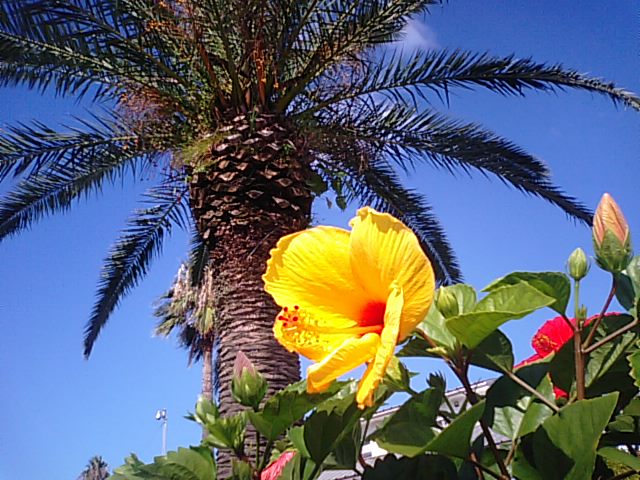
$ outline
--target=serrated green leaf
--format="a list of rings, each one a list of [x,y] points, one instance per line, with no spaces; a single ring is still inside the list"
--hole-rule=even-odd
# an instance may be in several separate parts
[[[367,467],[363,473],[362,480],[433,480],[439,479],[446,480],[457,480],[458,477],[455,464],[449,459],[440,455],[432,455],[426,454],[411,458],[405,457],[397,458],[393,455],[387,455],[383,459],[377,460],[372,467]]]
[[[453,350],[458,342],[454,335],[449,330],[446,325],[446,319],[435,306],[435,304],[432,304],[425,318],[416,328],[421,330],[427,334],[435,343],[449,351]],[[462,297],[458,297],[460,302]]]
[[[627,360],[631,369],[630,374],[633,379],[636,386],[640,387],[640,349],[636,349],[635,351],[627,356]]]
[[[339,443],[347,436],[352,435],[353,430],[358,423],[363,411],[358,408],[354,400],[352,400],[347,409],[343,411],[336,409],[331,411],[323,410],[316,411],[306,420],[303,433],[305,445],[311,459],[317,464],[322,464],[330,453],[334,451]]]
[[[534,396],[507,376],[502,376],[492,384],[486,394],[485,422],[496,432],[510,439],[514,439],[536,430],[541,423],[553,413],[551,409],[537,400]],[[547,374],[548,368],[547,364],[532,364],[520,368],[514,373],[523,381],[540,392],[548,401],[555,402],[553,389]]]
[[[449,425],[427,444],[427,451],[443,454],[465,459],[468,458],[470,449],[471,437],[475,426],[482,416],[485,406],[485,401],[483,400],[465,411],[460,415]]]
[[[424,453],[428,444],[435,435],[431,427],[436,425],[436,418],[444,397],[444,392],[439,389],[430,388],[408,400],[392,415],[388,419],[384,425],[370,436],[381,447],[390,452],[412,457]]]
[[[245,412],[240,413],[229,417],[220,417],[215,419],[210,415],[207,416],[207,421],[204,426],[209,434],[202,441],[214,447],[231,449],[235,451],[239,451],[243,448],[245,430],[247,419]]]
[[[472,365],[481,367],[501,373],[505,371],[512,371],[514,363],[514,357],[510,340],[500,330],[496,330],[479,344],[474,351],[471,360]]]
[[[116,469],[111,477],[115,480],[138,480],[142,479],[149,480],[216,480],[216,469],[211,449],[204,447],[190,447],[168,452],[166,456],[155,457],[153,463],[144,465],[136,456],[130,457],[125,465]]]
[[[638,472],[640,472],[640,458],[637,457],[614,447],[604,447],[599,449],[597,453],[608,460],[625,465]]]
[[[286,388],[268,399],[260,412],[248,411],[249,419],[258,431],[269,440],[275,440],[313,408],[340,391],[344,386],[345,382],[335,382],[325,392],[318,394],[309,394],[306,390],[306,381],[301,381]]]
[[[565,274],[558,272],[513,272],[500,279],[496,280],[482,290],[490,292],[507,285],[514,285],[522,282],[526,282],[546,295],[555,299],[555,302],[548,306],[560,314],[565,314],[571,291],[571,286],[569,278]]]
[[[582,480],[590,478],[595,464],[598,441],[606,426],[618,400],[618,394],[615,392],[598,398],[578,401],[565,407],[558,413],[545,420],[541,426],[531,437],[526,439],[521,447],[528,462],[534,468],[545,478],[562,478],[568,480]],[[514,474],[519,477],[518,472],[514,464]]]
[[[555,300],[525,282],[521,282],[516,284],[503,286],[495,288],[477,304],[472,312],[453,317],[446,320],[446,327],[464,344],[470,348],[475,348],[501,325],[510,320],[520,319],[536,310],[552,304]]]

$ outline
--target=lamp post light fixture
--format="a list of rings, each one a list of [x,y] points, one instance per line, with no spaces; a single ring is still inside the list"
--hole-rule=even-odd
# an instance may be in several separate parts
[[[166,455],[167,441],[167,422],[168,418],[166,408],[157,410],[155,415],[155,419],[162,422],[162,455]]]

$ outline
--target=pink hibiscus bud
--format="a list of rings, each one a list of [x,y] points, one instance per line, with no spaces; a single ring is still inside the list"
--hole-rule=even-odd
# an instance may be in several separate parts
[[[261,472],[260,480],[277,480],[281,474],[288,462],[292,460],[296,456],[296,451],[288,450],[283,453],[264,470]]]
[[[241,351],[239,351],[235,358],[233,370],[235,376],[240,377],[245,369],[250,373],[255,375],[256,369],[252,363],[245,354]]]
[[[232,395],[237,402],[244,406],[251,407],[255,410],[257,410],[267,391],[267,382],[244,353],[241,350],[237,355],[234,364],[231,389]]]
[[[601,268],[612,273],[618,273],[625,269],[631,258],[631,246],[629,226],[620,208],[609,194],[605,192],[598,206],[594,217],[593,226],[593,234],[594,248],[596,255],[596,259]]]

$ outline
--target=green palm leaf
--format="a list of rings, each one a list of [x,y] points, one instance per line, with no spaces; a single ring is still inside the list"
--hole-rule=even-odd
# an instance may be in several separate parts
[[[592,214],[584,205],[564,193],[550,181],[548,170],[544,163],[508,141],[476,125],[451,120],[433,111],[416,111],[403,105],[367,104],[366,108],[360,110],[350,118],[343,115],[336,125],[336,115],[323,119],[326,129],[332,134],[368,144],[372,150],[386,154],[389,160],[397,163],[406,170],[413,169],[419,162],[429,161],[432,165],[452,171],[461,170],[468,173],[472,170],[494,174],[501,181],[523,192],[540,197],[561,208],[569,215],[590,225]]]
[[[531,59],[519,59],[513,56],[500,57],[457,50],[456,51],[419,51],[408,58],[400,52],[382,53],[381,60],[354,76],[353,80],[327,92],[317,89],[318,102],[310,107],[307,114],[350,99],[377,94],[386,96],[390,100],[403,103],[412,99],[415,105],[418,99],[429,102],[424,90],[431,91],[448,102],[449,91],[453,88],[466,88],[482,87],[502,95],[524,95],[527,90],[553,92],[569,88],[604,95],[616,104],[622,104],[640,111],[640,98],[625,89],[617,88],[612,82],[590,77],[558,64],[552,65],[535,62]]]
[[[84,356],[88,357],[99,334],[109,316],[128,292],[139,283],[147,273],[153,259],[161,252],[164,238],[171,233],[172,227],[176,225],[184,229],[189,228],[190,215],[186,199],[186,187],[182,181],[172,177],[147,192],[145,202],[150,206],[136,211],[118,240],[111,249],[104,263],[97,293],[97,297],[92,314],[85,329],[84,346]]]

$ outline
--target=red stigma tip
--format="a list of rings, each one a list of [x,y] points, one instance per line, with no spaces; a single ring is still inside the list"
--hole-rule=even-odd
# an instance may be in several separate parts
[[[292,322],[293,320],[294,322],[298,320],[298,318],[299,317],[295,316],[292,318]]]
[[[285,313],[286,312],[288,311],[288,307],[284,307],[283,309]]]
[[[295,305],[294,308],[295,310],[299,310],[299,306],[297,305]]]

